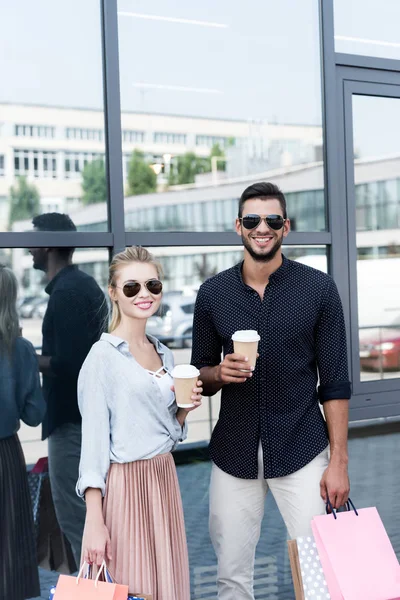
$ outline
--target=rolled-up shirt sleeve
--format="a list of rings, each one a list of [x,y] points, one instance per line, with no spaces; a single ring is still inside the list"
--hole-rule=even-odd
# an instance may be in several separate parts
[[[110,464],[110,413],[107,401],[106,387],[104,379],[107,372],[106,365],[101,364],[101,356],[97,356],[93,350],[88,356],[80,372],[78,380],[78,403],[82,418],[82,437],[81,456],[79,470],[79,477],[76,487],[77,495],[84,497],[86,489],[91,488],[100,489],[104,497],[105,491],[106,479]]]
[[[179,443],[184,441],[187,437],[188,433],[188,424],[186,419],[183,426],[182,427],[176,416],[176,407],[174,411],[173,409],[173,414],[175,421],[176,436],[174,438],[174,445],[172,449],[173,450],[174,450],[178,447]]]
[[[207,282],[200,287],[196,300],[193,324],[192,349],[191,364],[195,366],[199,369],[206,366],[213,366],[218,365],[221,361],[222,341],[216,330],[209,306],[209,292],[207,288]]]
[[[316,354],[320,383],[318,391],[320,403],[336,399],[351,399],[351,384],[349,380],[347,353],[346,334],[342,303],[336,285],[333,280],[329,278],[321,299],[321,308],[315,334]]]

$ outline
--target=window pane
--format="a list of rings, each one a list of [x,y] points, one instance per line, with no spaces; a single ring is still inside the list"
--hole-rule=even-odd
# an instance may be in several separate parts
[[[18,285],[18,299],[17,303],[19,322],[22,332],[22,336],[31,342],[40,355],[42,351],[42,323],[47,307],[49,295],[45,292],[45,288],[49,282],[46,272],[38,268],[33,268],[33,258],[27,249],[16,248],[18,249],[0,249],[0,263],[4,264],[12,269],[17,279]],[[82,271],[93,277],[104,293],[104,304],[94,322],[98,323],[107,313],[107,307],[108,249],[98,248],[77,248],[73,255],[73,262]],[[18,434],[22,444],[27,464],[34,464],[41,456],[47,456],[47,442],[41,442],[41,426],[33,428],[21,423],[21,428]],[[83,344],[87,344],[86,338],[82,335]],[[2,302],[7,301],[2,294]],[[38,266],[39,261],[35,259]]]
[[[69,198],[75,198],[73,220],[84,225],[87,230],[107,230],[107,190],[104,165],[105,156],[100,7],[98,0],[87,0],[83,4],[77,0],[63,5],[47,0],[41,1],[40,10],[30,0],[16,0],[5,5],[0,22],[0,70],[3,79],[0,91],[1,155],[8,157],[0,173],[0,197],[7,198],[7,210],[0,211],[0,231],[24,231],[32,228],[31,219],[37,214],[49,211],[49,206],[61,213],[70,212]],[[75,169],[75,158],[86,152],[93,153],[97,158],[91,158],[85,169]],[[88,216],[93,207],[87,205],[96,203],[92,218]]]
[[[395,59],[400,59],[400,47],[398,31],[398,25],[400,18],[400,3],[396,0],[382,0],[378,2],[374,0],[334,0],[335,34],[335,50],[339,52]]]
[[[324,200],[318,5],[312,0],[306,0],[298,6],[289,0],[281,2],[254,0],[245,9],[241,3],[207,1],[200,4],[154,1],[150,16],[143,1],[133,10],[130,0],[118,0],[123,148],[123,154],[127,157],[124,175],[126,224],[129,230],[141,229],[138,216],[144,207],[166,208],[165,218],[149,225],[149,229],[184,231],[220,231],[232,229],[232,216],[228,210],[218,217],[212,205],[225,200],[236,200],[251,181],[270,180],[280,185],[287,194],[290,215],[297,231],[320,231],[326,228]],[[181,204],[205,204],[198,220],[176,211]],[[265,35],[265,22],[274,23],[274,35]],[[132,138],[124,133],[130,130],[143,132],[142,138]],[[160,68],[160,46],[170,59],[163,60]],[[157,39],[157,44],[148,44],[148,39]],[[141,56],[140,60],[132,62],[132,56]]]
[[[353,96],[354,163],[356,188],[357,262],[358,306],[361,376],[362,381],[400,377],[400,158],[400,144],[396,130],[388,125],[400,119],[400,99],[361,96]]]
[[[164,294],[163,298],[164,308],[162,316],[154,316],[149,319],[147,328],[148,333],[156,337],[173,349],[176,364],[190,362],[192,328],[194,304],[198,290],[203,281],[223,270],[230,268],[242,260],[244,252],[240,246],[226,247],[164,247],[148,248],[160,260],[164,273]],[[189,416],[190,421],[189,434],[187,443],[208,440],[219,411],[219,394],[212,399],[212,411],[206,401],[202,407]],[[285,256],[290,259],[296,260],[320,270],[327,272],[327,259],[325,246],[285,246],[284,251]]]

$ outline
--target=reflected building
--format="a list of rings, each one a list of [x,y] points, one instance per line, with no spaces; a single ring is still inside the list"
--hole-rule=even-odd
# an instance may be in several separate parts
[[[296,231],[326,231],[323,183],[323,164],[321,162],[275,169],[253,176],[222,180],[213,184],[196,184],[176,187],[169,192],[133,196],[125,199],[125,222],[127,231],[196,231],[205,232],[232,231],[237,212],[238,199],[242,191],[253,179],[273,181],[285,191],[292,229]],[[358,159],[355,163],[357,210],[357,244],[359,260],[364,259],[400,257],[400,156],[384,159]],[[172,291],[185,287],[197,288],[205,278],[232,265],[241,258],[240,247],[207,246],[200,249],[195,247],[179,247],[157,248],[156,253],[162,260],[166,276],[166,291]],[[104,249],[77,249],[74,259],[105,288],[107,280],[108,252]],[[108,228],[104,215],[107,209],[100,203],[80,209],[70,214],[80,231],[103,231]],[[25,295],[35,294],[40,287],[36,273],[31,270],[31,260],[24,250],[14,249],[13,254],[13,267],[22,282]],[[286,250],[287,257],[298,258],[309,256],[325,255],[325,247],[302,247],[290,246]],[[20,222],[17,227],[22,231],[31,230],[31,222]],[[316,268],[322,268],[320,260],[316,259]]]
[[[86,164],[105,157],[104,111],[99,110],[0,103],[0,232],[8,228],[9,206],[9,190],[18,177],[25,176],[39,191],[41,212],[76,212],[82,209],[82,172]],[[226,155],[226,176],[243,176],[283,165],[298,164],[313,161],[321,155],[322,141],[322,127],[315,125],[295,125],[271,123],[263,121],[208,118],[193,116],[179,116],[138,112],[121,112],[124,181],[126,181],[128,166],[133,150],[137,149],[144,153],[146,160],[157,168],[159,186],[163,189],[168,179],[168,172],[176,159],[188,152],[193,152],[198,158],[208,158],[213,146],[217,145]],[[107,213],[104,205],[103,210],[104,221]],[[216,172],[221,165],[215,164]]]

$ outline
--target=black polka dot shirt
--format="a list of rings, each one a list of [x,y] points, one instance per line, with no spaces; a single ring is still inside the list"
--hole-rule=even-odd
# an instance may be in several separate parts
[[[347,362],[346,335],[341,301],[334,280],[324,273],[284,257],[281,267],[271,276],[262,300],[256,291],[242,281],[242,263],[209,279],[200,287],[194,313],[192,363],[199,368],[220,364],[222,351],[225,355],[233,352],[232,334],[237,330],[254,329],[260,334],[259,355],[253,376],[244,383],[225,385],[222,390],[220,415],[211,439],[209,454],[218,467],[235,477],[253,479],[258,477],[258,447],[261,438],[264,462],[264,478],[273,478],[285,476],[304,467],[328,446],[327,427],[318,404],[335,399],[349,399],[351,394]]]

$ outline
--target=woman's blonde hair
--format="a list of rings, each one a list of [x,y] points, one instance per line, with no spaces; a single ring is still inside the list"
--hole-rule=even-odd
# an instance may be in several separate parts
[[[163,271],[160,262],[147,249],[140,246],[133,246],[127,248],[123,251],[115,255],[110,263],[108,285],[112,288],[116,287],[117,274],[120,269],[130,263],[135,262],[151,264],[156,268],[158,277],[161,279],[163,276]],[[111,319],[108,328],[109,333],[115,330],[121,322],[121,314],[119,306],[117,302],[111,298],[112,304],[112,310]]]
[[[0,354],[4,353],[11,355],[15,342],[19,334],[19,320],[16,306],[18,289],[17,280],[12,270],[0,264]]]

